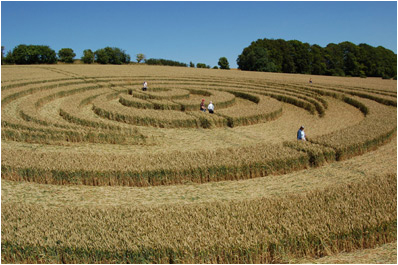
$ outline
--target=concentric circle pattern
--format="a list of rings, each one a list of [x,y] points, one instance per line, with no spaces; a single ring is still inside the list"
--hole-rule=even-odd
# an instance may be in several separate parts
[[[348,252],[396,241],[396,166],[397,88],[396,81],[390,80],[311,76],[296,75],[137,65],[115,66],[94,65],[2,66],[2,216],[2,263],[292,263],[301,258],[316,258],[340,252]],[[199,110],[202,99],[206,107],[211,100],[216,108],[213,114]],[[304,125],[307,141],[296,141],[297,130]],[[148,90],[142,91],[143,81],[148,81]]]
[[[234,179],[244,179],[302,169],[312,165],[318,166],[328,161],[339,160],[363,153],[389,139],[396,129],[396,92],[386,89],[365,88],[275,81],[258,78],[236,78],[231,75],[219,75],[187,76],[183,73],[166,76],[150,74],[143,76],[115,74],[111,75],[81,74],[60,69],[37,67],[46,74],[30,79],[2,79],[2,139],[7,141],[3,149],[2,170],[3,178],[34,181],[41,183],[103,185],[128,185],[137,186],[162,185],[189,182],[204,182]],[[303,124],[307,126],[308,143],[302,143],[295,140],[296,129]],[[200,111],[200,103],[203,99],[206,105],[211,101],[215,104],[215,114]],[[147,91],[142,90],[143,79],[150,83]],[[34,146],[36,151],[26,148],[27,144]],[[30,159],[19,159],[21,153]],[[78,159],[67,159],[72,156]]]

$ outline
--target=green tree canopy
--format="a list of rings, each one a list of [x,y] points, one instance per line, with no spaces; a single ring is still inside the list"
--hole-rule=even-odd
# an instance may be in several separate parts
[[[187,67],[187,64],[181,62],[165,59],[157,59],[152,58],[145,60],[145,63],[149,65],[159,65],[172,66],[176,66]]]
[[[376,48],[365,44],[356,45],[350,42],[343,42],[338,44],[330,43],[324,49],[317,44],[311,45],[295,40],[287,41],[280,39],[259,39],[243,49],[242,53],[238,56],[237,63],[240,70],[294,73],[345,76],[374,76],[386,78],[396,77],[397,71],[397,55],[391,51],[380,46]]]
[[[326,63],[324,59],[324,49],[318,45],[315,44],[310,47],[309,57],[310,67],[310,72],[311,74],[320,75],[325,75],[326,73]]]
[[[229,63],[226,57],[222,57],[220,58],[219,59],[218,64],[220,67],[220,69],[230,69],[229,64]]]
[[[125,51],[115,47],[107,47],[98,50],[94,52],[95,57],[95,61],[101,64],[125,64],[129,63],[131,58],[130,55],[126,54]]]
[[[198,68],[208,68],[209,70],[210,66],[203,63],[197,63],[196,66]]]
[[[73,50],[74,49],[68,48],[62,48],[62,49],[58,51],[58,53],[59,61],[67,63],[73,63],[73,59],[76,55]]]
[[[275,71],[275,67],[274,63],[270,61],[270,58],[268,50],[260,47],[256,46],[251,49],[246,48],[243,52],[238,58],[237,62],[239,66],[239,68],[243,70],[256,71],[260,71],[273,72]]]
[[[48,46],[40,45],[26,45],[22,44],[15,47],[12,51],[8,53],[5,59],[8,63],[23,64],[53,64],[57,62],[56,52]]]
[[[4,53],[5,47],[3,46],[1,46],[1,63],[3,66],[4,62]]]
[[[140,53],[136,55],[136,59],[138,63],[139,63],[145,59],[145,55],[141,53]]]
[[[94,53],[91,49],[87,49],[83,51],[83,55],[81,59],[83,63],[88,64],[94,63],[95,58]]]

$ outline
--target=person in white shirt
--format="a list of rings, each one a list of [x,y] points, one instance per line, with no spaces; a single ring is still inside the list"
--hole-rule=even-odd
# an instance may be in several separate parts
[[[147,90],[147,83],[148,82],[144,81],[142,90],[145,91]]]
[[[214,106],[211,100],[208,106],[209,113],[214,113]]]
[[[301,140],[306,141],[306,139],[304,130],[304,126],[301,126],[297,133],[297,140]]]

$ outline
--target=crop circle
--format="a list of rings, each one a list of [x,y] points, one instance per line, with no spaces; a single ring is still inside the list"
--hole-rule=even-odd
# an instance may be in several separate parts
[[[165,67],[153,67],[137,65],[114,68],[100,65],[58,65],[54,66],[2,66],[2,191],[2,248],[8,261],[22,253],[34,261],[84,263],[106,262],[133,263],[144,262],[217,263],[282,262],[286,253],[295,257],[308,253],[313,256],[326,255],[330,251],[350,251],[360,244],[372,246],[395,240],[392,231],[396,225],[396,176],[389,169],[395,162],[392,154],[396,148],[396,83],[367,80],[319,77],[309,84],[306,76]],[[211,100],[215,107],[213,114],[199,110],[203,98],[206,107]],[[304,124],[307,141],[297,141],[297,130]],[[148,81],[148,90],[142,91],[143,80]],[[370,163],[375,169],[362,169]]]

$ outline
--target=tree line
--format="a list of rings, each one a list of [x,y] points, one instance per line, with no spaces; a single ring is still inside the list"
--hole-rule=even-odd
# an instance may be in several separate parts
[[[8,52],[6,56],[3,55],[4,49],[2,45],[2,63],[9,64],[56,64],[58,61],[66,63],[73,63],[76,55],[72,48],[63,48],[56,52],[48,46],[42,45],[26,45],[22,44],[17,46],[11,51]],[[124,64],[130,62],[130,56],[125,51],[115,47],[105,47],[105,48],[96,50],[95,52],[89,49],[83,51],[83,55],[81,59],[83,63],[93,63],[95,62],[101,64]]]
[[[343,76],[397,78],[397,55],[392,51],[380,46],[374,47],[367,44],[362,44],[356,45],[348,41],[337,44],[331,43],[324,48],[316,44],[312,45],[295,40],[286,41],[282,39],[268,39],[264,38],[253,42],[243,50],[242,54],[238,56],[237,63],[240,70],[291,73]]]
[[[26,45],[22,44],[17,46],[11,51],[8,52],[6,56],[4,56],[4,46],[2,46],[2,53],[1,64],[54,64],[58,62],[73,63],[76,55],[72,48],[62,48],[57,53],[48,46],[42,45]],[[95,51],[89,49],[83,50],[83,56],[81,57],[81,61],[86,64],[98,63],[101,64],[129,64],[132,58],[122,49],[115,47],[106,47]],[[137,63],[144,62],[149,65],[157,65],[178,66],[187,67],[187,64],[171,60],[163,59],[153,59],[155,58],[146,59],[144,54],[140,53],[136,56]],[[225,57],[221,57],[219,61],[219,65],[221,69],[229,69],[229,65],[227,60]],[[197,68],[211,68],[208,65],[201,63],[197,63]],[[195,65],[190,61],[190,67],[195,67]],[[217,66],[212,68],[218,68]]]
[[[316,44],[312,45],[295,40],[286,41],[281,39],[274,40],[265,38],[252,42],[250,46],[246,47],[238,57],[237,62],[239,69],[253,71],[276,72],[322,75],[345,76],[396,78],[397,74],[397,54],[381,46],[373,47],[367,44],[356,45],[348,41],[337,44],[331,43],[324,48]],[[73,63],[76,55],[72,48],[63,48],[57,53],[48,46],[40,45],[28,45],[20,44],[4,56],[4,49],[2,45],[2,64],[54,64],[58,62]],[[107,47],[94,51],[87,49],[83,51],[82,62],[86,64],[96,63],[103,64],[127,64],[131,63],[131,57],[122,49],[115,47]],[[138,63],[142,61],[151,65],[163,65],[188,67],[187,64],[171,60],[161,59],[146,59],[144,54],[137,54],[136,59]],[[227,58],[221,57],[218,63],[220,69],[230,69]],[[210,66],[203,63],[197,63],[196,68],[210,68]],[[189,67],[196,67],[191,61]],[[219,69],[215,65],[212,69]]]
[[[150,58],[145,60],[145,63],[149,65],[163,65],[174,66],[187,67],[187,64],[185,63],[180,62],[171,60],[163,59],[158,59]]]

